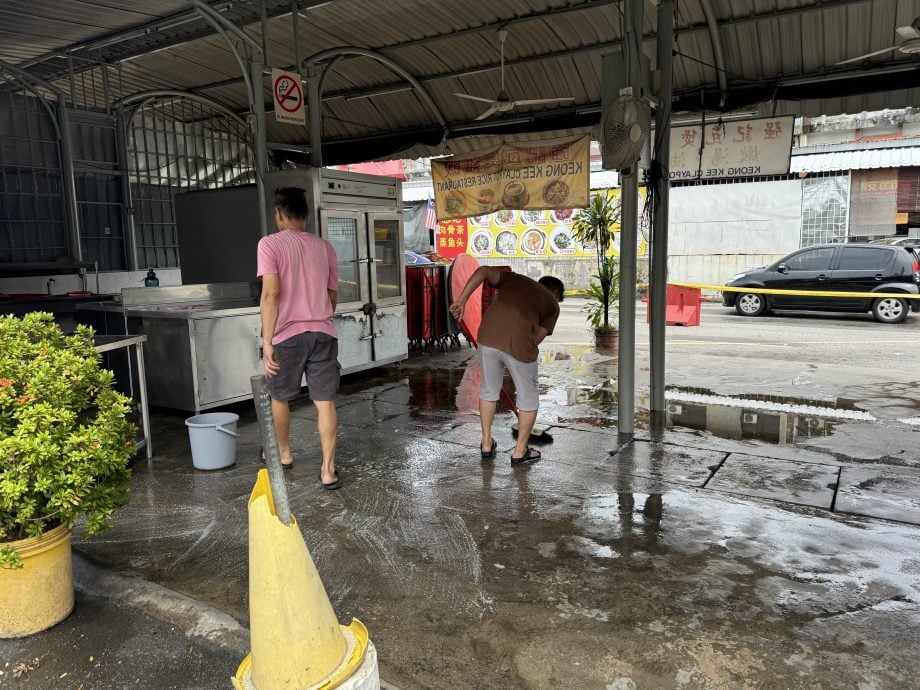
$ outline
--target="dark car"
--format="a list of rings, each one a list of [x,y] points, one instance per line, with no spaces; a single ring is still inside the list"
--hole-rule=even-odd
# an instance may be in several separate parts
[[[726,286],[818,292],[902,293],[916,296],[920,291],[920,262],[912,249],[900,246],[857,244],[832,244],[807,247],[797,251],[769,266],[740,273],[730,279]],[[757,316],[772,310],[806,310],[810,311],[872,313],[876,320],[885,323],[898,323],[904,321],[910,308],[920,312],[920,300],[894,297],[864,298],[812,295],[777,295],[742,292],[724,292],[723,305],[734,308],[743,316]]]

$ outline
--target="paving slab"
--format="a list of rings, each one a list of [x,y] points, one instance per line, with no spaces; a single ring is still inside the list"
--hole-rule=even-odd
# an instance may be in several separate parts
[[[771,458],[759,457],[733,452],[728,457],[705,488],[737,494],[771,499],[796,504],[831,509],[839,472],[838,467]]]
[[[879,465],[869,465],[856,467],[844,467],[841,471],[840,484],[835,505],[835,511],[916,524],[920,524],[920,469],[914,468]]]
[[[636,441],[619,450],[613,458],[619,472],[636,476],[699,487],[703,486],[727,456],[726,452],[643,441]]]

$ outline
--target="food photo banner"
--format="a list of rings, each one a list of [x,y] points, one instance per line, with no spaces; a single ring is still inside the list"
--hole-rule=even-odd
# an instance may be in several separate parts
[[[538,142],[506,144],[487,150],[431,161],[437,219],[441,221],[479,216],[502,210],[538,210],[582,208],[588,204],[590,138],[586,135]]]
[[[503,209],[495,213],[439,222],[436,234],[436,252],[449,259],[465,252],[478,258],[577,258],[597,256],[594,243],[581,244],[574,237],[572,229],[578,209],[532,210],[516,211]],[[620,223],[616,222],[612,228],[616,236],[610,255],[618,256],[620,252]],[[619,189],[605,191],[619,207],[621,193]],[[638,250],[640,256],[644,256],[647,248],[645,238],[640,234]],[[640,192],[639,209],[643,208],[645,192],[644,188]]]
[[[784,174],[789,173],[794,123],[794,116],[786,116],[690,126],[675,126],[670,129],[670,162],[669,176],[670,180],[693,179],[717,179],[758,175]]]

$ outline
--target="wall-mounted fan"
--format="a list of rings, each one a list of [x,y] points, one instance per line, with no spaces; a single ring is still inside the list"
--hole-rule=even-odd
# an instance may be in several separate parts
[[[504,57],[504,45],[509,33],[506,29],[497,31],[501,50],[501,84],[499,92],[495,98],[488,98],[462,93],[453,94],[458,97],[489,104],[489,108],[473,119],[482,120],[498,112],[507,112],[518,106],[535,105],[573,101],[575,97],[549,98],[518,100],[512,100],[505,90]]]
[[[651,113],[649,105],[642,99],[633,95],[631,89],[625,89],[616,99],[603,110],[600,128],[600,143],[604,168],[621,170],[629,168],[639,162],[649,134]]]
[[[860,62],[872,57],[890,52],[896,50],[905,54],[911,54],[920,53],[920,16],[909,25],[896,27],[896,32],[903,39],[902,43],[852,58],[835,63],[837,65],[843,65],[856,62]]]

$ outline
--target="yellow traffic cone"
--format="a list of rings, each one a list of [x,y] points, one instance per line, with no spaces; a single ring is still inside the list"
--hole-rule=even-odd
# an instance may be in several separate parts
[[[355,618],[349,626],[339,625],[321,580],[293,516],[290,525],[284,525],[276,516],[267,470],[261,469],[249,502],[249,557],[251,654],[244,659],[233,681],[236,690],[286,690],[327,689],[342,686],[379,687],[376,665],[376,654],[363,624]],[[371,684],[348,682],[356,673]],[[367,671],[371,655],[373,659],[373,681]]]

